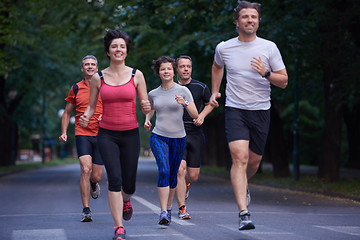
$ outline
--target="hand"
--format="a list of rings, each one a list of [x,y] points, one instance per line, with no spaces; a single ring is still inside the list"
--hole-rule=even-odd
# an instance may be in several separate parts
[[[253,70],[257,71],[261,76],[265,76],[265,74],[267,70],[265,67],[264,63],[263,62],[260,57],[256,58],[257,57],[253,57],[253,60],[251,60],[251,65]]]
[[[66,142],[67,140],[67,134],[65,133],[63,134],[59,137],[59,141],[62,142]]]
[[[150,121],[148,120],[146,120],[144,124],[144,128],[148,131],[151,129],[152,125]]]
[[[198,118],[193,120],[194,124],[197,126],[201,126],[203,124],[204,120],[204,118],[199,115],[199,117]]]
[[[177,102],[178,103],[182,105],[183,106],[185,106],[185,99],[181,96],[175,95],[175,99]]]
[[[82,115],[81,117],[80,115],[79,122],[80,126],[83,127],[87,127],[89,125],[90,119],[88,119],[86,115]]]
[[[142,111],[145,115],[146,114],[151,110],[151,105],[149,100],[142,100],[140,104],[141,104]]]
[[[215,92],[215,94],[214,92],[210,98],[209,103],[212,107],[219,107],[219,105],[216,99],[220,98],[221,97],[221,93],[217,92]]]

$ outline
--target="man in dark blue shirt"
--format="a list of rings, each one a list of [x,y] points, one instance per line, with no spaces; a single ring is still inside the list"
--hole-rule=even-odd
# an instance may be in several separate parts
[[[190,184],[196,182],[198,179],[200,171],[201,162],[203,158],[204,143],[205,141],[202,129],[202,125],[206,116],[214,109],[209,103],[209,100],[211,96],[211,93],[208,87],[203,83],[191,78],[192,70],[192,59],[188,56],[180,56],[177,60],[178,79],[180,84],[187,87],[192,94],[199,115],[197,119],[191,118],[188,113],[184,111],[183,119],[186,133],[186,147],[178,173],[178,182],[176,192],[176,196],[179,207],[179,211],[178,215],[180,219],[191,219],[190,214],[186,211],[185,201],[188,196]]]

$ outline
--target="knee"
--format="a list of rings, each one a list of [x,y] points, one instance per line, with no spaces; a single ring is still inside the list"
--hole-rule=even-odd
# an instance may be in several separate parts
[[[93,174],[92,177],[92,181],[95,182],[100,182],[100,181],[102,177],[102,175],[100,174]]]
[[[245,153],[239,153],[235,155],[232,160],[233,160],[233,165],[234,165],[238,167],[246,167],[249,161],[249,155]]]
[[[258,169],[260,165],[261,159],[249,159],[249,161],[247,167],[248,169],[252,169],[253,171],[257,171],[257,169]]]
[[[180,178],[184,178],[186,174],[186,167],[180,166],[178,170],[177,176]]]
[[[189,182],[192,183],[197,181],[199,177],[199,173],[195,173],[189,172],[188,179]]]
[[[81,174],[88,176],[90,176],[90,175],[92,171],[91,164],[90,166],[86,165],[85,165],[83,166],[82,166],[81,170]]]

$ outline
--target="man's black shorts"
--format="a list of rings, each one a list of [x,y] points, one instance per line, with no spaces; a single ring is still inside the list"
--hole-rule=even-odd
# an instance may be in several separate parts
[[[264,153],[267,137],[269,131],[270,121],[270,110],[245,110],[229,107],[225,107],[225,125],[227,141],[230,142],[238,140],[249,140],[249,146],[250,150],[259,155],[263,155]]]
[[[204,145],[205,140],[204,136],[202,132],[198,132],[200,133],[186,135],[186,144],[185,151],[183,155],[183,160],[186,160],[187,164],[187,167],[196,168],[200,168],[203,157]]]
[[[99,150],[97,142],[97,137],[95,136],[90,136],[78,135],[74,138],[76,138],[76,144],[78,156],[79,157],[86,155],[88,155],[92,156],[92,160],[93,164],[102,165],[104,165]]]

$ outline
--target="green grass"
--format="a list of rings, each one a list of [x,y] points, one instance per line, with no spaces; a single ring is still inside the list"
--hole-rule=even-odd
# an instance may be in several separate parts
[[[333,182],[325,179],[320,179],[315,176],[300,176],[299,180],[295,181],[292,177],[284,178],[274,178],[272,171],[264,169],[262,173],[258,173],[251,179],[249,183],[258,184],[263,184],[265,185],[292,189],[320,193],[327,195],[333,195],[344,196],[355,199],[360,200],[360,179],[341,179],[337,181]],[[205,174],[209,174],[230,179],[230,175],[229,171],[224,168],[215,167],[209,166],[202,166],[201,172]]]
[[[78,159],[74,158],[66,158],[62,159],[54,159],[48,162],[43,162],[45,163],[39,162],[22,163],[14,166],[2,167],[0,167],[0,172],[5,173],[15,171],[30,169],[43,167],[48,166],[54,166],[68,164],[78,163]]]

